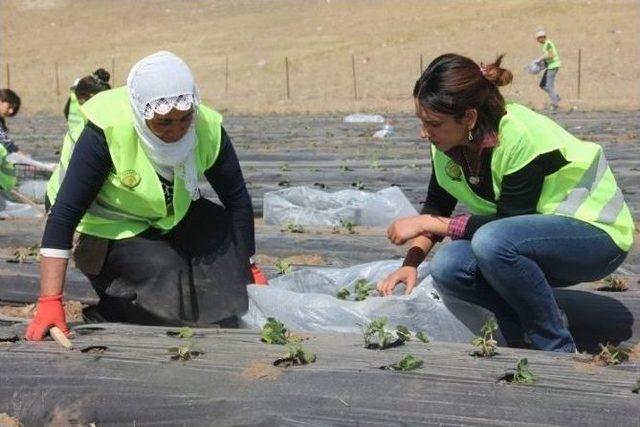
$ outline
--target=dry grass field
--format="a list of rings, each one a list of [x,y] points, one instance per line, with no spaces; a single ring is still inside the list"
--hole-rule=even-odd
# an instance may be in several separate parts
[[[541,52],[533,34],[542,25],[558,47],[563,63],[557,84],[564,110],[575,106],[581,110],[624,110],[640,108],[640,2],[636,0],[559,1],[555,0],[419,0],[403,1],[381,0],[199,0],[111,1],[85,0],[1,0],[0,7],[2,22],[1,85],[9,84],[23,96],[25,113],[60,113],[71,81],[101,66],[113,71],[117,86],[124,83],[129,67],[140,57],[161,49],[171,50],[184,58],[192,67],[198,79],[204,99],[219,110],[239,114],[330,113],[352,111],[410,112],[410,92],[419,72],[421,53],[425,65],[438,54],[452,51],[490,62],[498,51],[508,53],[504,64],[515,73],[514,83],[503,91],[508,98],[539,108],[543,107],[548,98],[537,86],[538,77],[526,74],[523,67]],[[582,48],[581,97],[577,99],[578,48]],[[290,100],[286,97],[285,56],[289,60]],[[355,61],[358,100],[354,99],[352,54]],[[228,80],[224,77],[228,57]]]

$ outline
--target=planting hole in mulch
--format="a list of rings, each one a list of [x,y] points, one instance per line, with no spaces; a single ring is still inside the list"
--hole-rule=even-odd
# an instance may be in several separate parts
[[[80,328],[77,328],[73,331],[79,335],[90,335],[96,332],[103,331],[107,329],[100,327],[84,327]]]
[[[96,354],[101,354],[105,352],[108,348],[107,346],[103,346],[97,345],[95,346],[89,346],[80,350],[83,353]]]
[[[285,358],[280,358],[273,362],[273,365],[280,368],[289,368],[293,366],[302,365],[297,358],[289,357]]]
[[[21,339],[16,335],[12,335],[14,336],[0,336],[0,343],[14,343],[19,341]]]

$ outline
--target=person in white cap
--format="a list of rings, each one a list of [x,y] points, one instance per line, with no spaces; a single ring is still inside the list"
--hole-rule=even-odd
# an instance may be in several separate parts
[[[559,105],[560,97],[555,90],[555,80],[561,65],[560,57],[556,48],[552,41],[547,36],[545,30],[539,29],[536,34],[536,39],[538,43],[542,44],[543,55],[538,59],[545,63],[545,70],[539,84],[540,88],[548,94],[551,100],[551,106],[553,110],[557,110]]]

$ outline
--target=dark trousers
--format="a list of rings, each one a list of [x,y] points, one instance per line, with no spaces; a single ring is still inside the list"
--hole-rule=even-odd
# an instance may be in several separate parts
[[[99,305],[87,311],[87,316],[92,320],[158,325],[174,325],[209,326],[213,324],[233,327],[234,319],[246,311],[248,303],[246,284],[251,283],[248,254],[233,228],[230,217],[225,209],[205,199],[200,199],[193,202],[188,212],[181,222],[170,232],[163,234],[158,230],[151,228],[134,237],[118,240],[110,240],[82,234],[74,254],[78,268],[87,276],[100,298]]]

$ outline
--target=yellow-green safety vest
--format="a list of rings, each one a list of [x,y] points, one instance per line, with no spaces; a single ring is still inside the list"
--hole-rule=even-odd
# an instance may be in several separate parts
[[[86,118],[84,116],[81,111],[81,107],[75,94],[74,90],[72,90],[69,97],[69,109],[67,118],[67,122],[69,130],[70,135],[73,141],[77,141],[83,129],[86,122]]]
[[[0,190],[12,190],[16,185],[17,180],[13,163],[9,162],[7,159],[8,152],[4,146],[0,143]]]
[[[622,250],[628,251],[633,244],[634,223],[621,191],[618,187],[600,145],[579,140],[550,119],[518,104],[513,103],[506,106],[506,114],[499,123],[498,144],[493,150],[491,161],[491,171],[495,200],[499,200],[502,181],[505,176],[516,172],[528,164],[539,155],[558,150],[569,163],[545,178],[536,209],[537,213],[567,216],[587,222],[605,231]],[[496,203],[482,198],[472,191],[463,176],[462,169],[452,159],[432,145],[431,150],[433,166],[438,184],[467,207],[472,214],[483,215],[496,214]]]
[[[549,60],[545,60],[545,64],[547,69],[555,69],[560,67],[561,63],[559,55],[555,46],[551,40],[547,39],[543,44],[543,48],[542,49],[544,54],[547,54],[549,50],[553,53],[553,57]]]
[[[128,89],[127,86],[101,92],[82,105],[81,110],[86,118],[104,131],[106,140],[114,168],[109,174],[96,198],[81,220],[77,228],[78,232],[110,239],[121,239],[134,236],[151,227],[167,231],[179,223],[186,213],[191,203],[191,199],[182,179],[174,175],[173,201],[171,205],[167,206],[163,189],[159,177],[144,151],[134,127]],[[201,104],[197,112],[196,133],[197,140],[195,157],[199,177],[212,166],[218,157],[220,146],[222,115]],[[61,180],[52,184],[57,193]]]

